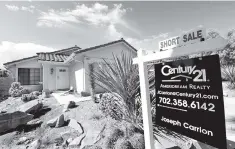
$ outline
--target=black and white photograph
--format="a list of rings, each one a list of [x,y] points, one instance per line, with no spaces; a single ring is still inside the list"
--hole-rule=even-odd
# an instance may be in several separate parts
[[[0,149],[235,149],[235,6],[235,1],[39,1],[30,0],[26,1],[0,1],[0,145]]]

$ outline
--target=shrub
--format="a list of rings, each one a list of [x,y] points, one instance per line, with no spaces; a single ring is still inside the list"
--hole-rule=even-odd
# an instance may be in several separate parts
[[[46,89],[42,91],[43,95],[42,93],[43,97],[44,98],[49,98],[50,97],[50,93],[51,93],[49,89]]]
[[[23,88],[21,91],[22,96],[24,94],[29,94],[31,92],[27,89]]]
[[[33,91],[32,94],[36,96],[39,96],[41,93],[38,91]]]
[[[33,100],[38,98],[37,94],[36,96],[33,92],[29,94],[23,94],[21,98],[21,100],[25,102]]]
[[[19,97],[24,93],[28,93],[28,90],[23,88],[23,86],[20,86],[22,85],[18,82],[13,82],[11,85],[10,89],[9,90],[9,94],[13,97]]]
[[[123,118],[123,111],[120,109],[124,109],[123,108],[119,106],[119,104],[120,100],[118,98],[111,94],[107,93],[105,95],[104,93],[99,103],[99,109],[104,113],[106,117],[109,116],[113,118],[113,119],[120,120]]]
[[[81,95],[83,97],[91,96],[91,94],[87,92],[83,92],[82,90]]]

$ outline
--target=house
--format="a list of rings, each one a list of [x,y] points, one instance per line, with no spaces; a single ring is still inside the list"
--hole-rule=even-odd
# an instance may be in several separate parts
[[[65,90],[73,87],[78,93],[82,91],[89,92],[89,76],[87,75],[89,71],[89,64],[103,61],[103,59],[112,59],[113,54],[117,55],[122,53],[122,51],[131,54],[135,57],[137,54],[137,50],[127,42],[123,39],[122,39],[100,45],[84,49],[77,46],[52,52],[44,53],[37,53],[37,55],[5,63],[4,65],[10,70],[14,77],[14,80],[19,82],[26,88],[32,91],[36,90],[49,89],[50,91],[61,90]],[[96,91],[101,91],[101,89],[97,87]]]

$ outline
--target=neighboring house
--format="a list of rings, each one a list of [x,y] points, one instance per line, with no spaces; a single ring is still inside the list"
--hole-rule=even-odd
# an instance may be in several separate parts
[[[63,90],[68,89],[72,87],[77,90],[77,92],[85,91],[88,92],[90,87],[89,86],[89,76],[87,75],[89,71],[88,65],[95,62],[96,63],[102,61],[103,58],[108,59],[112,59],[113,54],[117,55],[121,54],[122,51],[131,54],[135,57],[137,53],[136,49],[123,39],[119,40],[100,45],[84,49],[82,49],[76,46],[67,49],[63,49],[58,51],[45,53],[39,53],[35,56],[22,59],[10,62],[4,64],[12,73],[14,77],[14,80],[19,82],[26,88],[30,90],[36,90],[49,89],[50,91],[59,90]],[[101,89],[97,87],[96,91],[101,91]]]

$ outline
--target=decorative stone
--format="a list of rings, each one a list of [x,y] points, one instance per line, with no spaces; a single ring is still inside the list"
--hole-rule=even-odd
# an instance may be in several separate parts
[[[66,105],[65,106],[66,109],[73,108],[77,105],[76,104],[74,101],[68,101],[70,102]]]
[[[62,113],[58,118],[56,124],[55,128],[56,127],[62,127],[63,126],[65,122],[64,121],[64,115]]]
[[[84,139],[85,135],[86,134],[81,134],[80,136],[76,138],[70,143],[69,142],[69,147],[72,148],[76,148],[80,146],[83,139]]]
[[[31,120],[32,120],[33,116],[33,115],[25,113],[20,111],[15,111],[17,112],[10,113],[0,114],[0,133],[3,132],[8,131],[8,130],[16,128],[17,126],[25,124]]]
[[[61,145],[63,142],[64,141],[62,137],[59,137],[55,139],[54,142],[56,145],[57,146]]]
[[[41,142],[42,141],[38,139],[34,141],[29,145],[30,146],[26,149],[40,149]]]
[[[17,143],[16,142],[17,145],[24,144],[27,140],[27,138],[26,137],[22,137],[20,138],[19,139]]]
[[[40,119],[34,119],[30,121],[26,124],[29,125],[39,125],[43,123]]]
[[[73,128],[79,132],[79,133],[83,133],[84,132],[82,127],[80,123],[79,123],[74,119],[70,119],[68,126],[69,126]]]
[[[57,122],[57,118],[56,118],[49,120],[47,123],[47,125],[51,127],[55,127]]]
[[[43,104],[36,100],[33,100],[28,102],[26,103],[25,103],[18,108],[19,110],[17,111],[21,111],[27,113],[33,113],[31,114],[38,112],[43,106]]]
[[[92,145],[99,141],[101,138],[100,133],[101,131],[88,130],[86,134],[86,136],[83,140],[81,144],[81,147],[79,148],[82,148],[86,146]]]

